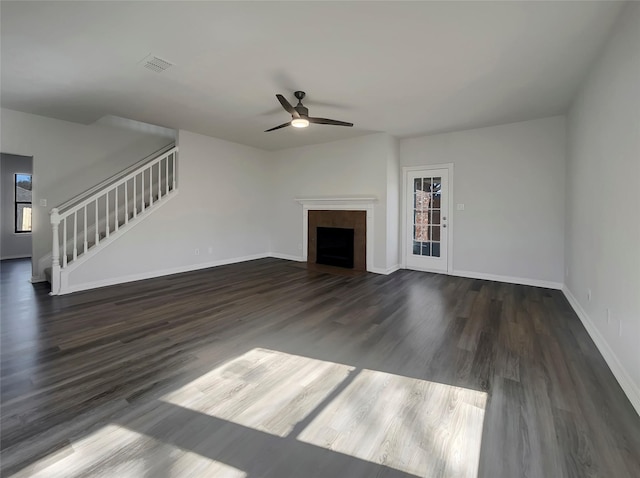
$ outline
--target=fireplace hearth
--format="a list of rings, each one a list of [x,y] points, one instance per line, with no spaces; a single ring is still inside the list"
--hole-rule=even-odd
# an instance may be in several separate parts
[[[353,269],[354,265],[354,228],[317,227],[316,263],[321,264]]]

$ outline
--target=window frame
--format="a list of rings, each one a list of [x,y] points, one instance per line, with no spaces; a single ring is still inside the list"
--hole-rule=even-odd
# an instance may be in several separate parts
[[[29,173],[15,173],[14,176],[14,233],[17,234],[32,234],[32,229],[28,231],[24,230],[18,230],[18,209],[19,205],[30,205],[33,214],[33,205],[32,201],[18,201],[17,195],[18,183],[18,176],[29,176],[31,184],[33,180],[33,175]]]

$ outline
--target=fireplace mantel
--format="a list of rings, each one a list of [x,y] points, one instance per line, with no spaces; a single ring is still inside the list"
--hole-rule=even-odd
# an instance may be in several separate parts
[[[319,206],[337,204],[348,205],[355,204],[360,205],[373,204],[377,202],[377,197],[313,197],[311,198],[295,198],[295,201],[303,205],[310,205]]]
[[[374,207],[378,200],[375,196],[335,196],[333,197],[321,197],[295,198],[295,201],[299,203],[303,206],[303,239],[302,243],[303,251],[303,260],[306,261],[308,257],[308,216],[309,210],[357,210],[366,211],[366,270],[370,272],[378,272],[373,265],[374,245]]]

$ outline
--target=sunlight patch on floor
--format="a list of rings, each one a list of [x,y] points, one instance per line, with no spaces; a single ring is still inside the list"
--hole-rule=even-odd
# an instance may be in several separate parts
[[[353,367],[270,350],[256,348],[202,376],[177,390],[163,396],[162,401],[281,437],[287,436],[296,424],[302,420],[324,400],[346,378]]]
[[[483,392],[371,370],[363,370],[348,387],[325,408],[298,436],[298,440],[420,476],[435,476],[477,478],[483,424],[487,395]]]
[[[214,476],[229,478],[246,478],[246,473],[223,463],[204,457],[199,454],[164,443],[147,436],[117,425],[107,425],[83,438],[73,442],[71,452],[66,452],[66,456],[49,464],[50,458],[46,457],[15,474],[10,478],[77,478],[89,476],[93,477],[142,478],[172,478]]]

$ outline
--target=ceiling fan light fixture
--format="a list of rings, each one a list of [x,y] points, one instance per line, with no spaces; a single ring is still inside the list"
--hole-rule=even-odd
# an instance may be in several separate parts
[[[308,120],[304,118],[296,118],[292,119],[291,124],[293,127],[300,128],[305,128],[309,126],[309,120]]]

